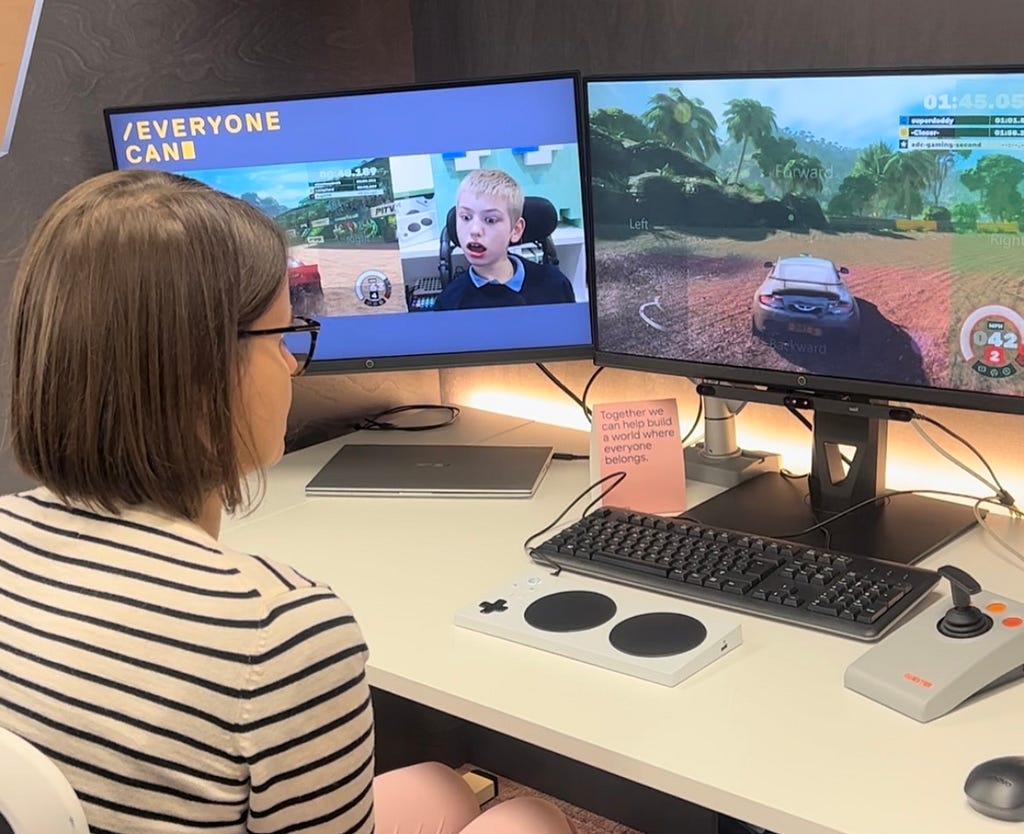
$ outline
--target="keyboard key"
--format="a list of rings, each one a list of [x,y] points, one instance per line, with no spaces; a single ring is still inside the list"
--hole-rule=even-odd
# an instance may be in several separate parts
[[[939,580],[937,572],[819,549],[768,537],[605,507],[557,533],[533,550],[540,562],[555,562],[564,568],[626,582],[695,601],[866,640],[877,639],[902,619]]]

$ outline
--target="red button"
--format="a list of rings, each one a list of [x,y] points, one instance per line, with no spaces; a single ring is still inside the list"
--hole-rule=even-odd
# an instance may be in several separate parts
[[[1002,624],[1007,627],[1012,628],[1018,627],[1024,624],[1024,619],[1017,617],[1007,617],[1002,620]]]

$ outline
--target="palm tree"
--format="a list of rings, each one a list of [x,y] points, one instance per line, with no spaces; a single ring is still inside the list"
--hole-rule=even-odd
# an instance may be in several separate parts
[[[894,149],[884,142],[880,141],[863,149],[860,153],[850,173],[855,176],[866,176],[876,186],[876,197],[872,201],[873,205],[872,214],[877,216],[879,211],[878,203],[883,194],[883,183],[885,168],[887,164],[894,155]]]
[[[656,93],[649,101],[650,107],[642,116],[645,123],[669,145],[704,162],[721,149],[716,135],[717,121],[700,99],[689,99],[677,87],[671,87],[667,93]]]
[[[756,148],[769,136],[773,134],[777,128],[774,112],[772,108],[752,99],[733,99],[728,102],[725,112],[727,132],[734,142],[742,142],[739,159],[735,172],[734,182],[738,183],[747,148],[748,140],[752,140]]]
[[[934,163],[930,154],[926,151],[895,152],[886,163],[883,169],[882,185],[885,192],[892,197],[894,209],[908,218],[920,212],[922,208],[921,192],[928,186],[930,172]]]
[[[947,177],[954,166],[958,158],[966,160],[971,154],[971,150],[951,150],[944,149],[925,151],[932,159],[928,177],[927,188],[934,207],[939,205],[942,190]]]

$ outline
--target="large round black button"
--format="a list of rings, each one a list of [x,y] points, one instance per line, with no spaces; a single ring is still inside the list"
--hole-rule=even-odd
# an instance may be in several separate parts
[[[644,657],[662,657],[683,653],[700,645],[706,639],[707,633],[705,626],[698,620],[686,615],[668,612],[655,612],[631,617],[615,625],[609,635],[610,642],[617,649],[627,654]]]
[[[530,604],[524,612],[524,617],[527,623],[540,630],[554,632],[564,632],[581,631],[599,626],[609,621],[614,615],[617,609],[614,601],[603,594],[589,591],[564,591],[541,597]]]

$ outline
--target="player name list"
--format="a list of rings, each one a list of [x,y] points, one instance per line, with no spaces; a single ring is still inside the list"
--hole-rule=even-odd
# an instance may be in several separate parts
[[[1024,115],[941,115],[905,116],[900,118],[899,147],[905,150],[946,148],[951,149],[975,149],[1024,150]]]

